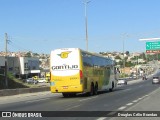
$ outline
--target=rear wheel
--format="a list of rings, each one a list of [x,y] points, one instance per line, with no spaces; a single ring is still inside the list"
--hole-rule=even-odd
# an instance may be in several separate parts
[[[97,82],[94,88],[94,94],[97,95],[98,93],[98,85]]]
[[[72,97],[76,97],[76,93],[70,93],[69,96]]]
[[[91,96],[95,95],[94,94],[94,84],[92,82],[89,94]]]

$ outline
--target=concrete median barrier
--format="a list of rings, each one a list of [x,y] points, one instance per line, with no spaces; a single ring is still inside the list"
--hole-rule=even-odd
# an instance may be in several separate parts
[[[6,89],[0,90],[0,96],[8,96],[21,94],[30,93],[38,92],[49,91],[50,89],[50,87],[42,87],[40,88],[26,88],[12,89]]]

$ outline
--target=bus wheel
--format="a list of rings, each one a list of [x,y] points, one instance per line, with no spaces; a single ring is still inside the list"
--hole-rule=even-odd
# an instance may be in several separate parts
[[[62,93],[63,97],[69,97],[69,94],[67,93]]]
[[[94,88],[94,94],[97,95],[98,93],[98,85],[97,82]]]
[[[114,87],[114,82],[112,82],[112,88],[109,89],[110,92],[112,92]]]
[[[72,93],[68,95],[71,97],[76,97],[76,93]]]
[[[114,90],[111,88],[110,87],[109,92],[112,92]]]
[[[91,86],[89,94],[90,96],[94,95],[94,85],[92,83]]]

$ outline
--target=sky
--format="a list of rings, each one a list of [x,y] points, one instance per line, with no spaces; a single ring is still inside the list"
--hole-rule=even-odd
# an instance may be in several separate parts
[[[85,15],[85,11],[84,0],[0,0],[0,51],[5,51],[5,33],[7,33],[9,42],[8,43],[8,51],[14,52],[21,51],[31,51],[35,53],[39,53],[50,54],[51,50],[62,48],[80,48],[86,51],[86,38]],[[144,38],[149,38],[160,37],[160,0],[88,0],[91,1],[87,4],[88,42],[88,51],[95,52],[112,52],[116,51],[119,52],[123,52],[123,44],[124,46],[124,51],[135,52],[145,52],[145,41],[139,41],[139,39]]]

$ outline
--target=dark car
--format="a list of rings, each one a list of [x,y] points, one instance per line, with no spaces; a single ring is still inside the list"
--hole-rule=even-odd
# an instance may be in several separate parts
[[[27,78],[29,79],[25,79],[25,82],[29,84],[37,84],[38,82],[39,81],[32,79],[34,78]]]
[[[152,83],[153,84],[160,84],[160,77],[158,76],[153,76]]]

